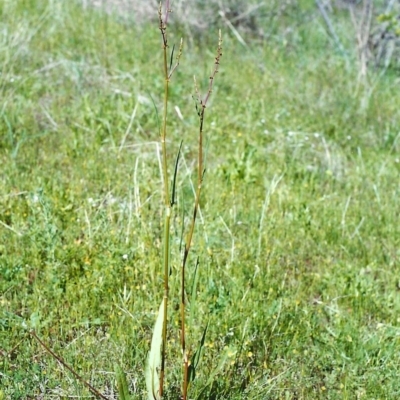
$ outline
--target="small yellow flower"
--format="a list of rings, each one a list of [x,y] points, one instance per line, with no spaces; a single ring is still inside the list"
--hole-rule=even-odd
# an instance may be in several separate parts
[[[231,351],[233,350],[229,350],[227,354],[229,358],[230,357],[234,357],[236,353],[237,352]]]

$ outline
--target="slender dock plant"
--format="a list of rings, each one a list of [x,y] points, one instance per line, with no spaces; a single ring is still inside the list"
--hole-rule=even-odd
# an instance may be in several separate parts
[[[170,61],[168,66],[168,49],[167,26],[168,18],[171,11],[169,1],[167,0],[164,19],[162,13],[162,5],[160,2],[159,11],[159,28],[161,33],[163,46],[163,61],[164,83],[164,91],[163,112],[161,138],[162,156],[163,183],[164,201],[165,210],[164,213],[164,233],[163,254],[164,276],[163,314],[162,337],[161,366],[159,388],[160,397],[163,394],[165,371],[167,332],[167,323],[169,287],[170,229],[170,224],[172,209],[175,201],[174,197],[176,180],[173,181],[173,197],[170,198],[168,165],[167,160],[167,148],[166,144],[169,86],[170,80],[179,63],[182,52],[183,44],[183,40],[181,40],[179,49],[175,65],[173,66],[174,47],[170,55]],[[175,169],[177,171],[178,158]],[[176,174],[173,175],[176,179]]]
[[[164,204],[163,268],[164,274],[163,298],[154,328],[152,340],[146,371],[146,382],[149,400],[157,400],[163,398],[166,372],[166,359],[169,289],[170,261],[170,224],[173,206],[175,202],[176,182],[179,160],[180,148],[176,159],[172,182],[172,187],[170,192],[170,176],[168,167],[167,146],[167,125],[169,90],[170,81],[172,76],[179,64],[183,46],[181,41],[174,65],[174,46],[169,53],[167,30],[168,17],[171,11],[169,1],[166,0],[164,14],[161,3],[158,10],[159,20],[159,27],[162,38],[163,54],[164,94],[162,119],[160,129],[160,135],[162,155],[163,192]],[[192,218],[187,232],[181,267],[180,313],[181,325],[181,347],[183,358],[182,400],[187,400],[189,384],[194,380],[196,369],[199,362],[202,349],[204,345],[207,328],[204,330],[200,344],[191,361],[186,347],[185,296],[185,278],[188,258],[192,243],[196,220],[199,208],[201,192],[205,170],[204,165],[203,147],[204,139],[204,124],[206,107],[213,89],[213,83],[218,71],[222,53],[222,44],[221,31],[219,37],[217,52],[215,59],[214,67],[209,79],[208,89],[204,97],[201,97],[195,78],[196,106],[199,118],[198,139],[197,179]]]
[[[164,388],[167,333],[169,286],[170,246],[170,224],[172,211],[175,201],[175,188],[177,167],[179,160],[179,156],[177,158],[172,186],[172,197],[170,197],[169,171],[168,166],[167,147],[166,143],[167,137],[167,124],[168,108],[169,86],[171,78],[177,67],[178,67],[183,47],[183,41],[181,40],[175,64],[173,66],[174,58],[174,46],[168,56],[169,47],[168,43],[167,28],[168,18],[171,11],[169,0],[167,0],[165,6],[165,12],[163,16],[162,2],[160,3],[158,12],[159,20],[159,29],[162,37],[163,57],[164,94],[162,120],[160,130],[160,134],[162,157],[163,193],[164,201],[164,226],[163,249],[164,288],[163,298],[154,329],[150,353],[146,370],[146,382],[150,399],[157,399],[163,396]],[[160,344],[161,346],[161,359],[160,356]]]

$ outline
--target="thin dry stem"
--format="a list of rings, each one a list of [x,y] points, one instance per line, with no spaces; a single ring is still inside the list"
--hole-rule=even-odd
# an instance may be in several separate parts
[[[165,21],[165,25],[166,25],[168,21],[168,17],[169,15],[172,11],[170,7],[170,1],[168,0],[166,0],[166,8],[164,20]]]
[[[207,93],[203,101],[200,96],[196,80],[195,81],[195,91],[200,104],[199,117],[200,122],[199,126],[198,157],[198,182],[195,197],[195,201],[191,223],[186,240],[182,264],[181,273],[181,345],[183,356],[184,377],[183,382],[183,394],[182,399],[187,400],[188,384],[188,367],[189,369],[188,354],[186,348],[185,323],[185,285],[186,265],[191,246],[200,200],[202,186],[204,173],[203,158],[203,130],[206,105],[211,95],[212,91],[214,78],[218,72],[221,56],[222,58],[222,40],[221,31],[219,31],[219,39],[218,43],[217,54],[215,58],[214,69],[209,79],[209,85]]]
[[[68,370],[83,384],[96,396],[101,398],[105,400],[109,399],[106,397],[91,385],[82,377],[77,373],[59,356],[52,351],[37,335],[34,331],[30,331],[30,333],[40,344],[47,352],[61,364]]]
[[[372,13],[372,9],[373,5],[371,0],[364,0],[363,8],[361,17],[359,23],[357,20],[355,14],[354,7],[350,7],[350,14],[352,22],[356,32],[357,47],[357,51],[359,60],[359,74],[358,81],[366,77],[367,73],[368,65],[368,41],[371,27]]]
[[[219,70],[220,60],[222,56],[222,39],[221,30],[219,30],[219,39],[217,51],[217,54],[215,58],[214,70],[209,80],[209,87],[206,96],[202,102],[202,107],[205,108],[212,91],[214,79]]]

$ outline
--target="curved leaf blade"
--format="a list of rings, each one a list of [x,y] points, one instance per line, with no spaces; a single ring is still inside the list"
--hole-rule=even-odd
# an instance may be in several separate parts
[[[162,336],[162,332],[164,317],[164,299],[161,303],[158,314],[153,331],[151,346],[148,358],[145,372],[146,384],[148,395],[148,400],[160,400],[159,387],[159,373],[161,365],[161,354]]]

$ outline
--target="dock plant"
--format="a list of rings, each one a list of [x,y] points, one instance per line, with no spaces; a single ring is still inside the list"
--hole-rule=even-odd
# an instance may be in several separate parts
[[[163,297],[154,328],[150,351],[146,371],[146,381],[149,400],[157,400],[163,397],[165,384],[168,337],[167,333],[168,321],[169,286],[171,245],[170,234],[171,217],[176,200],[176,184],[182,141],[176,158],[172,176],[168,167],[168,151],[167,144],[169,87],[174,73],[179,65],[183,47],[183,41],[181,40],[175,61],[174,54],[175,45],[171,49],[169,45],[167,25],[169,16],[171,12],[169,1],[167,0],[163,11],[161,2],[159,8],[159,28],[162,39],[164,86],[163,107],[160,135],[162,156],[164,215],[163,260],[163,271],[164,275],[163,290]],[[222,43],[221,32],[219,32],[218,46],[213,70],[209,78],[209,84],[206,94],[202,97],[195,78],[194,77],[196,108],[198,116],[197,181],[195,192],[192,217],[187,231],[181,263],[180,278],[180,341],[182,356],[183,371],[182,382],[182,399],[187,400],[189,383],[195,379],[195,371],[198,365],[205,338],[207,327],[203,333],[202,338],[192,360],[188,360],[190,355],[186,342],[186,302],[185,298],[186,288],[185,278],[188,258],[191,248],[199,206],[205,168],[204,163],[204,127],[206,107],[212,92],[214,80],[217,74],[222,54]]]

